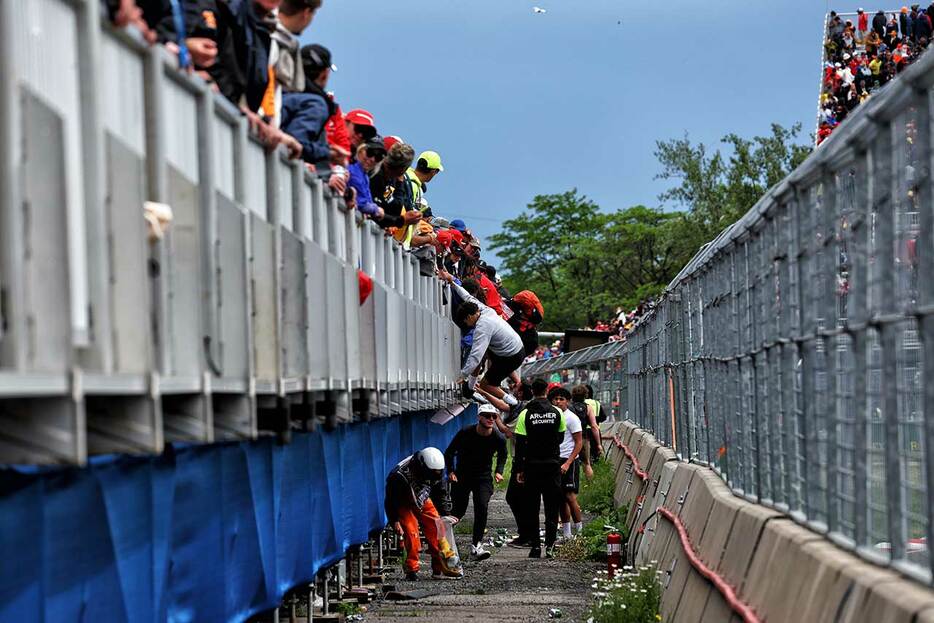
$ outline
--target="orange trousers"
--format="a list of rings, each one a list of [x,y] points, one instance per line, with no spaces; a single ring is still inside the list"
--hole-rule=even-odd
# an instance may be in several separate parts
[[[406,550],[406,559],[403,567],[407,571],[417,572],[420,568],[419,559],[420,546],[419,524],[424,532],[432,561],[432,569],[434,573],[440,573],[442,569],[438,540],[437,527],[435,521],[439,515],[432,501],[428,498],[420,511],[414,507],[403,507],[399,509],[399,520],[403,530],[403,539]]]

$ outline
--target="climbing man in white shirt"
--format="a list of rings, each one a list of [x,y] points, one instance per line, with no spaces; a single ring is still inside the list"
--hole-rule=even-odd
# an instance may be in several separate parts
[[[500,387],[501,383],[522,365],[525,355],[524,347],[521,339],[512,327],[491,308],[482,303],[454,281],[450,274],[442,271],[441,277],[450,282],[455,293],[463,301],[455,313],[455,320],[460,326],[473,328],[474,332],[471,350],[461,370],[462,379],[469,379],[480,366],[485,354],[489,361],[489,366],[477,385],[486,392],[505,401],[510,406],[515,406],[518,402],[515,397],[507,393]]]

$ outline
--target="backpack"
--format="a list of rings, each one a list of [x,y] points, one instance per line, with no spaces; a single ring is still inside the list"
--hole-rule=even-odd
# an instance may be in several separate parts
[[[569,403],[568,408],[580,419],[582,427],[582,433],[586,436],[586,435],[590,428],[587,404],[582,402],[573,401]]]

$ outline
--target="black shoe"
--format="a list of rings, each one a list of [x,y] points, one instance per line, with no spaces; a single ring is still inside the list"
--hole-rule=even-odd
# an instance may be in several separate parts
[[[517,537],[505,543],[508,547],[519,548],[526,548],[531,546],[527,541],[525,541]]]
[[[408,581],[418,581],[418,576],[417,572],[411,571],[407,571],[405,574],[405,580]]]
[[[541,558],[542,552],[541,548],[536,546],[532,546],[530,550],[528,558]]]

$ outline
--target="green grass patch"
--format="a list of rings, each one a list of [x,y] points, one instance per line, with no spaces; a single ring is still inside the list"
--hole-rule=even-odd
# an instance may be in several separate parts
[[[346,602],[342,602],[336,605],[335,611],[339,614],[346,616],[350,616],[361,613],[362,609],[358,603]]]
[[[613,580],[609,579],[604,571],[594,578],[592,585],[594,602],[589,614],[593,623],[656,623],[661,620],[660,607],[661,587],[658,579],[659,573],[654,566],[648,565],[637,568],[624,567]]]
[[[593,465],[593,477],[590,481],[582,475],[581,480],[581,487],[578,497],[578,502],[583,511],[594,515],[604,515],[614,511],[615,474],[612,466],[607,460],[602,460]]]
[[[611,465],[604,460],[593,466],[594,475],[591,481],[582,476],[581,489],[578,495],[578,501],[583,511],[594,516],[584,526],[580,534],[562,544],[558,551],[558,557],[568,560],[606,560],[606,536],[613,531],[619,532],[624,542],[627,538],[626,517],[628,512],[626,508],[617,509],[613,500],[615,488],[615,475]]]
[[[623,542],[627,539],[625,522],[627,510],[623,508],[593,517],[589,522],[585,523],[581,533],[566,541],[558,549],[557,554],[559,558],[567,560],[579,560],[602,561],[606,560],[606,543],[607,535],[615,531],[621,535]]]

